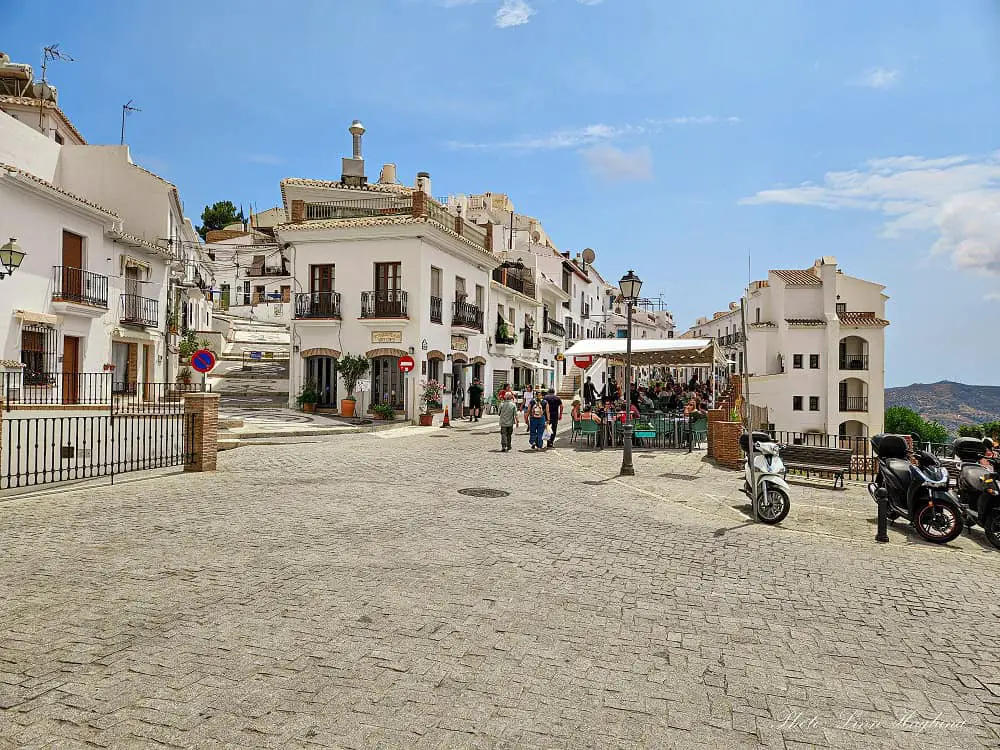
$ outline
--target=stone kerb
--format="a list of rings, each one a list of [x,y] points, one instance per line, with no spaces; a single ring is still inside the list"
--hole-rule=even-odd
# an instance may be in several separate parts
[[[217,467],[219,406],[219,395],[214,393],[190,393],[184,397],[185,418],[194,421],[190,429],[185,429],[184,447],[186,453],[192,454],[192,461],[185,465],[185,471],[200,472],[215,471]]]

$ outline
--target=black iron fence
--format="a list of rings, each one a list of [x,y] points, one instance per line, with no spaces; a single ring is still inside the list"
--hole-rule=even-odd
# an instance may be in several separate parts
[[[88,373],[21,373],[0,373],[0,403],[7,411],[22,408],[63,406],[69,409],[79,406],[93,407],[98,406],[106,407],[110,413],[170,413],[183,411],[182,397],[188,393],[204,392],[211,388],[203,383],[115,382],[111,372]]]
[[[546,318],[544,321],[544,333],[554,335],[565,338],[566,334],[566,329],[564,325],[550,318]]]
[[[408,317],[407,308],[407,292],[402,290],[377,290],[361,292],[361,318],[403,318]]]
[[[75,302],[99,307],[107,308],[108,300],[108,277],[100,274],[66,266],[53,266],[53,300]]]
[[[839,410],[842,412],[868,412],[868,397],[862,396],[841,396],[839,400]]]
[[[154,327],[158,325],[158,300],[139,296],[134,294],[121,294],[121,323],[131,325]]]
[[[1,435],[3,450],[0,460],[0,490],[107,476],[136,471],[186,465],[194,461],[194,415],[179,413],[13,418],[3,419]]]
[[[831,435],[819,433],[805,433],[782,431],[769,431],[778,444],[834,448],[846,448],[852,451],[851,467],[845,472],[845,478],[850,480],[867,482],[873,480],[877,472],[877,457],[872,450],[868,437],[862,436],[851,436]]]
[[[481,309],[472,303],[457,302],[453,302],[452,325],[475,329],[479,331],[483,331],[483,313]]]
[[[432,323],[442,323],[442,297],[430,296],[430,319]]]
[[[185,394],[205,392],[211,390],[207,384],[196,382],[185,383],[181,382],[166,383],[136,382],[115,382],[112,387],[113,391],[111,402],[112,412],[116,414],[132,413],[155,414],[177,413],[183,410],[183,398]]]
[[[850,370],[867,371],[869,368],[869,354],[864,354],[843,353],[839,355],[839,370]]]
[[[408,215],[412,213],[413,201],[411,197],[380,197],[372,198],[347,200],[322,203],[307,203],[306,207],[306,220],[328,220],[361,218],[396,215]]]
[[[317,318],[322,319],[339,319],[341,315],[341,294],[336,292],[329,291],[325,292],[299,293],[295,294],[295,305],[294,318],[301,319]]]

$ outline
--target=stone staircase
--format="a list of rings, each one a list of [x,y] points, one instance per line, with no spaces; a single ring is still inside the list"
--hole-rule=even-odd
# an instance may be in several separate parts
[[[578,394],[582,392],[583,375],[583,371],[574,364],[561,379],[557,394],[562,401],[570,402]]]
[[[213,391],[222,395],[224,407],[239,409],[287,408],[289,393],[288,364],[290,353],[290,332],[284,324],[253,320],[217,313],[216,317],[229,323],[219,363],[210,376]],[[260,352],[260,359],[250,359],[251,352]]]

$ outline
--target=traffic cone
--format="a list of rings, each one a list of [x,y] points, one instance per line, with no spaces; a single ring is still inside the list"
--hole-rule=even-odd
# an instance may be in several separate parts
[[[449,412],[448,406],[445,406],[443,421],[441,427],[444,428],[449,428],[451,427],[450,423]]]

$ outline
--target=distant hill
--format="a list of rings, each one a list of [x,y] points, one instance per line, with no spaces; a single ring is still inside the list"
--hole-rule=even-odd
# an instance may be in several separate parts
[[[976,424],[1000,419],[1000,386],[977,386],[945,381],[929,384],[915,384],[885,390],[885,407],[900,406],[910,408],[926,419],[937,421],[954,434],[959,426],[965,424]]]

